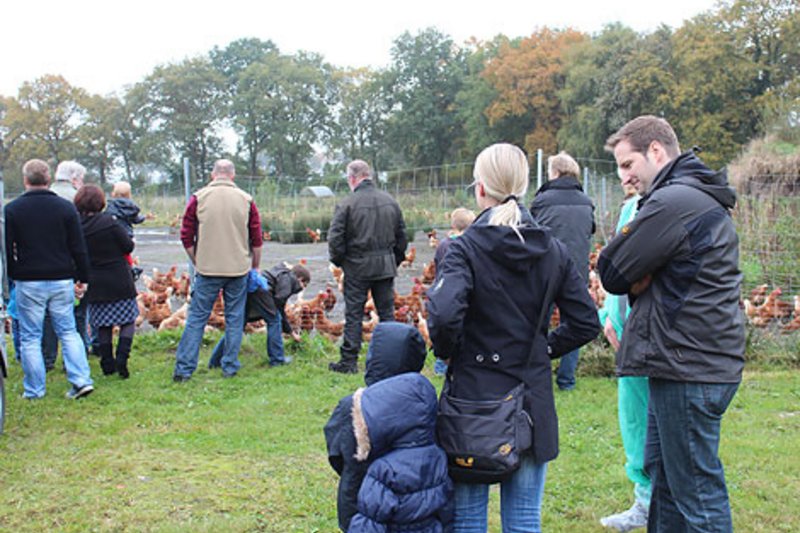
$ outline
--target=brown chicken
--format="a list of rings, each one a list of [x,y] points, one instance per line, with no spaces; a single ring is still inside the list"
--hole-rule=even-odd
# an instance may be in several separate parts
[[[765,300],[767,293],[768,288],[768,284],[764,284],[756,287],[750,292],[750,300],[753,305],[757,306],[763,304]]]
[[[403,267],[410,268],[413,264],[416,257],[416,248],[413,246],[411,246],[405,255],[405,259],[402,262],[400,266]]]
[[[437,232],[436,229],[431,229],[427,234],[430,247],[435,249],[437,248],[439,244],[439,240],[437,236]]]
[[[332,263],[329,264],[329,269],[340,293],[343,293],[343,284],[344,276],[342,268],[338,267]]]
[[[370,314],[370,320],[362,323],[362,337],[364,341],[369,342],[371,339],[372,333],[377,325],[379,321],[379,317],[376,311],[372,311]]]
[[[306,226],[305,230],[308,236],[311,240],[314,243],[318,243],[321,239],[321,231],[320,229],[314,230],[311,229],[307,227]]]
[[[185,325],[187,310],[188,312],[188,304],[184,303],[181,307],[164,320],[158,325],[158,331],[162,331],[170,329],[177,329]]]
[[[428,327],[427,322],[423,316],[421,312],[417,314],[417,321],[416,326],[424,340],[427,348],[431,348],[432,344]]]
[[[217,329],[224,330],[225,328],[224,303],[222,296],[222,291],[220,291],[213,305],[212,310],[207,323],[210,326]]]
[[[344,322],[336,323],[329,320],[325,315],[322,309],[319,308],[314,311],[315,320],[314,321],[314,326],[319,333],[331,340],[335,340],[343,335]]]
[[[791,314],[793,305],[779,299],[782,292],[779,286],[768,294],[763,304],[757,307],[757,314],[762,317],[775,319],[788,318]]]
[[[430,261],[430,262],[424,265],[422,274],[421,283],[430,286],[434,282],[436,274],[436,266],[434,261]]]

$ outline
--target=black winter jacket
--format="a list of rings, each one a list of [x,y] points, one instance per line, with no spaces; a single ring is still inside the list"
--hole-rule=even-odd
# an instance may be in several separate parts
[[[112,216],[105,213],[99,213],[91,216],[81,215],[81,222],[89,253],[91,265],[88,291],[86,296],[88,303],[110,302],[137,297],[131,269],[124,256],[132,252],[134,245],[124,228]]]
[[[398,266],[404,259],[407,242],[403,217],[399,205],[389,194],[376,188],[370,179],[361,182],[351,194],[336,206],[328,234],[329,254],[331,262],[343,268],[345,275],[354,279],[375,280],[395,277]]]
[[[73,204],[47,189],[29,190],[5,206],[5,239],[7,259],[8,277],[15,280],[28,281],[77,279],[82,282],[87,282],[89,278],[89,259],[78,213]]]
[[[632,284],[650,274],[653,278],[648,288],[634,300],[617,357],[617,372],[624,376],[645,376],[685,382],[733,383],[741,381],[745,344],[744,317],[739,307],[741,273],[738,267],[738,238],[729,210],[735,206],[735,192],[728,185],[726,173],[710,171],[692,152],[686,152],[665,166],[655,178],[650,190],[640,201],[639,210],[634,220],[620,231],[599,256],[598,269],[604,288],[614,294],[627,294]]]
[[[522,381],[526,384],[525,407],[533,421],[533,456],[538,463],[552,460],[558,455],[558,431],[551,379],[551,358],[559,357],[595,338],[600,330],[597,313],[584,282],[562,244],[551,237],[550,230],[537,224],[524,207],[519,207],[524,221],[517,234],[511,227],[487,225],[492,209],[485,209],[461,237],[452,241],[428,296],[429,327],[435,355],[450,362],[447,377],[452,395],[459,398],[482,400],[501,398]],[[553,332],[547,333],[548,320],[542,320],[540,331],[533,331],[543,310],[550,308],[552,301],[544,301],[547,282],[552,278],[555,283],[552,298],[560,310],[561,323]],[[536,349],[530,363],[528,358],[535,339]]]
[[[143,223],[146,218],[140,213],[140,209],[130,198],[111,198],[108,202],[105,212],[115,218],[125,229],[129,236],[133,237],[133,225]]]
[[[342,531],[347,531],[352,517],[356,514],[358,494],[369,465],[369,461],[356,461],[355,456],[357,447],[352,415],[353,395],[348,395],[340,400],[324,429],[330,466],[341,476],[337,493],[337,510],[339,526]],[[376,327],[368,351],[366,362],[365,383],[369,386],[391,377],[409,372],[418,372],[422,369],[427,353],[425,343],[418,331],[409,325],[393,322],[381,322]]]
[[[588,280],[589,258],[592,236],[595,232],[594,206],[590,198],[584,193],[580,184],[576,178],[569,176],[563,176],[542,184],[531,205],[531,214],[538,223],[551,229],[552,235],[566,246],[572,260],[584,280]]]

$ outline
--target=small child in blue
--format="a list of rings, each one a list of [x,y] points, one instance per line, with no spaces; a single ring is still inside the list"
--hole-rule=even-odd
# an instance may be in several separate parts
[[[337,510],[340,530],[351,532],[408,531],[433,533],[452,530],[453,494],[452,484],[448,475],[446,454],[434,442],[437,401],[435,389],[425,377],[419,374],[427,354],[424,341],[418,331],[409,325],[393,322],[379,323],[374,332],[367,356],[365,382],[369,385],[342,399],[324,429],[331,466],[341,475],[337,501]]]

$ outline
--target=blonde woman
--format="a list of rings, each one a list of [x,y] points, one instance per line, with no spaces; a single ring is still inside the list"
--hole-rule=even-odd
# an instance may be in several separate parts
[[[429,292],[428,319],[435,355],[449,363],[446,379],[451,397],[473,400],[497,400],[522,382],[526,385],[524,405],[533,422],[533,444],[524,453],[520,469],[501,483],[501,512],[503,531],[540,531],[540,511],[547,463],[558,455],[557,421],[551,379],[551,359],[566,353],[595,338],[600,330],[597,314],[583,281],[563,245],[551,237],[549,230],[538,225],[519,201],[525,194],[529,181],[529,169],[526,156],[519,148],[509,144],[495,144],[480,152],[474,167],[475,198],[481,213],[461,237],[452,242],[433,287]],[[455,532],[486,532],[489,485],[455,483]],[[547,320],[539,320],[554,302],[561,313],[561,326],[547,334]],[[545,301],[547,283],[554,283],[551,301]]]

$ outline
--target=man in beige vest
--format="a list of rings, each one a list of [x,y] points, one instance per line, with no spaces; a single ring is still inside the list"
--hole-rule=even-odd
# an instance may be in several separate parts
[[[235,168],[232,162],[222,159],[216,161],[211,176],[212,182],[193,195],[186,207],[181,228],[181,239],[186,252],[197,270],[185,328],[176,352],[176,363],[173,378],[175,382],[187,382],[198,365],[199,349],[210,312],[221,289],[225,306],[225,351],[220,361],[223,377],[234,377],[240,368],[238,358],[244,321],[247,279],[248,272],[259,267],[262,243],[260,217],[252,197],[234,185]]]

